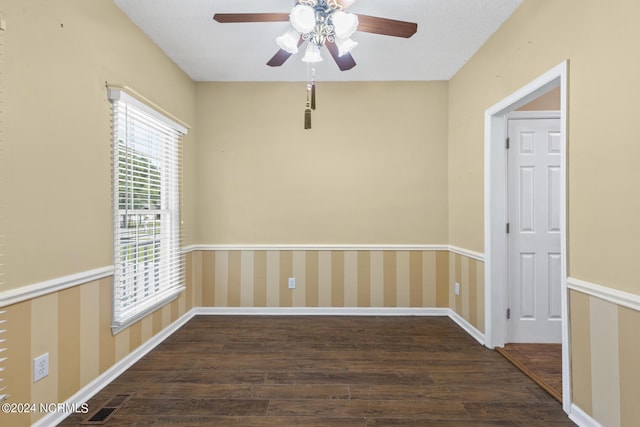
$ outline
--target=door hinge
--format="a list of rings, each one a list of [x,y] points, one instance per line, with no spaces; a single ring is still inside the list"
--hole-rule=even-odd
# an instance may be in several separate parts
[[[506,318],[509,319],[511,318],[511,315],[510,308],[507,309]]]
[[[508,136],[506,139],[506,149],[508,150],[510,147],[510,139]]]
[[[510,232],[510,223],[506,223],[506,233],[509,234]]]

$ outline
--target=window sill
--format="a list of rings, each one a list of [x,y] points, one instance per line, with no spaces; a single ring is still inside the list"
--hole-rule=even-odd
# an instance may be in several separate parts
[[[118,321],[114,320],[111,327],[113,336],[115,335],[158,309],[163,307],[178,298],[179,294],[183,292],[186,288],[181,286],[164,295],[159,299],[151,303],[137,312],[126,317]]]

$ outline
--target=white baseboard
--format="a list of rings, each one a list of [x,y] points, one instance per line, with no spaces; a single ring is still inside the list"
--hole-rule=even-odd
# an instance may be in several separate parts
[[[110,383],[167,338],[181,327],[194,316],[194,308],[175,321],[170,325],[119,361],[64,402],[64,407],[78,407],[87,401]],[[68,412],[53,412],[36,421],[31,427],[44,427],[56,425],[68,417],[72,413]]]
[[[447,315],[463,329],[477,341],[484,346],[486,342],[484,334],[477,329],[473,326],[466,320],[452,309],[447,309],[448,311]]]
[[[481,344],[484,345],[484,335],[455,312],[449,308],[395,308],[315,307],[198,307],[190,310],[173,323],[115,364],[64,402],[63,406],[68,408],[79,407],[96,394],[190,320],[197,315],[251,315],[256,316],[279,315],[354,316],[448,316]],[[53,412],[40,419],[31,426],[35,427],[45,427],[58,424],[69,416],[72,412]],[[589,424],[595,426],[599,424]]]
[[[571,404],[571,408],[569,418],[579,426],[582,427],[604,427],[575,404]]]

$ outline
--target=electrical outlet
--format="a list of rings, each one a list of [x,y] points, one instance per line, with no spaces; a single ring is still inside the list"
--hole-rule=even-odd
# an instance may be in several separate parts
[[[291,289],[295,289],[296,287],[296,281],[295,277],[290,277],[288,280],[288,288]]]
[[[455,293],[456,295],[460,295],[460,285],[457,281],[455,284]]]
[[[49,371],[49,355],[50,354],[46,353],[40,356],[39,356],[34,359],[33,370],[33,381],[34,383],[47,376]]]

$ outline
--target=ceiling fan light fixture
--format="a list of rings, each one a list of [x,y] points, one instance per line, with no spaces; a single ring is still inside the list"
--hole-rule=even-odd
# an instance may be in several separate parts
[[[352,13],[347,13],[340,10],[336,10],[332,15],[332,21],[334,28],[336,38],[341,39],[347,39],[351,37],[357,29],[359,24],[358,16]]]
[[[342,56],[346,54],[351,52],[357,45],[358,47],[358,42],[355,41],[350,38],[346,38],[348,39],[336,39],[336,45],[338,48],[338,56]]]
[[[276,42],[279,47],[287,52],[291,54],[296,54],[298,51],[298,43],[300,35],[294,28],[290,28],[289,30],[282,35],[276,38]]]
[[[315,63],[323,61],[320,51],[320,47],[310,42],[307,47],[304,57],[302,59],[303,62],[311,63]]]
[[[316,24],[315,12],[313,8],[310,6],[299,4],[292,9],[290,16],[290,21],[293,27],[300,33],[304,34],[312,32]]]
[[[291,27],[287,32],[276,38],[276,42],[280,49],[266,64],[272,67],[279,67],[291,56],[297,53],[301,45],[306,41],[307,45],[302,61],[313,64],[323,61],[320,49],[325,45],[333,60],[341,71],[351,70],[357,64],[350,53],[359,43],[350,38],[358,30],[371,33],[408,38],[416,33],[418,25],[414,23],[384,18],[361,15],[366,24],[359,29],[359,15],[342,11],[358,0],[296,0],[296,4],[289,15],[285,13],[217,13],[212,17],[216,22],[223,23],[250,22],[271,22],[290,21]],[[307,84],[307,99],[304,118],[305,129],[311,129],[311,113],[316,107],[315,65],[307,65],[307,75],[311,70],[311,78]]]

